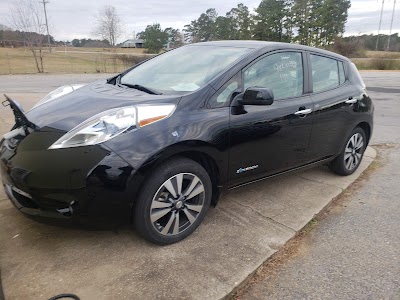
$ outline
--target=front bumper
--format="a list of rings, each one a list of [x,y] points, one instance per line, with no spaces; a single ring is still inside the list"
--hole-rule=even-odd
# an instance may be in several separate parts
[[[35,132],[26,137],[17,145],[4,140],[1,144],[0,163],[0,169],[3,186],[8,197],[17,209],[24,214],[36,219],[68,223],[93,224],[105,223],[109,224],[124,223],[130,220],[134,195],[132,181],[136,170],[115,153],[103,145],[52,150],[47,149],[62,133]]]

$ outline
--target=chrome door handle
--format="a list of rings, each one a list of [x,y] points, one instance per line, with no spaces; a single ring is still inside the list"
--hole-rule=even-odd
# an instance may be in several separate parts
[[[312,113],[313,110],[311,109],[303,109],[305,110],[301,110],[294,113],[294,114],[298,116],[307,115],[311,113]]]
[[[346,101],[344,102],[347,104],[353,104],[357,102],[358,100],[355,98],[350,98]]]

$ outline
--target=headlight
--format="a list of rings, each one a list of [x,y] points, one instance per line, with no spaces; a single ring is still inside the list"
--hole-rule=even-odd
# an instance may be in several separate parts
[[[137,129],[169,117],[173,112],[175,108],[175,105],[166,105],[133,106],[108,110],[92,117],[77,126],[63,136],[52,145],[48,149],[57,149],[93,145],[101,143],[111,139],[130,129]]]
[[[70,93],[84,86],[84,84],[74,84],[72,85],[68,85],[60,87],[55,90],[51,92],[38,102],[32,109],[47,102],[51,101],[65,95]]]

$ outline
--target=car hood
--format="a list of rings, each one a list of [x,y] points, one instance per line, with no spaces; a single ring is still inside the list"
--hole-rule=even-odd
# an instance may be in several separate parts
[[[109,84],[105,81],[100,81],[86,86],[66,95],[38,106],[29,111],[26,115],[30,122],[34,123],[42,131],[52,131],[56,130],[65,131],[69,131],[87,119],[97,114],[110,109],[141,104],[151,104],[170,103],[177,104],[182,97],[178,95],[151,95],[141,91],[129,88],[120,87]]]

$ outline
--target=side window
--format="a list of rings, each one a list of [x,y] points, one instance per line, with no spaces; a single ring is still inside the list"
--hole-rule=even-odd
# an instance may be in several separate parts
[[[338,62],[337,60],[321,56],[311,54],[312,79],[313,83],[313,92],[318,92],[334,88],[340,85],[339,73]]]
[[[213,108],[222,107],[229,104],[232,99],[232,97],[233,93],[239,89],[241,84],[240,78],[240,74],[236,75],[232,78],[219,89],[211,98],[208,103],[208,108]]]
[[[344,66],[343,62],[338,61],[339,75],[340,85],[344,83],[346,79],[345,80]]]
[[[275,99],[281,99],[301,96],[303,93],[303,69],[302,54],[299,52],[282,52],[273,54],[261,59],[248,68],[244,73],[243,77],[244,79],[244,89],[254,86],[269,88],[273,91]]]

